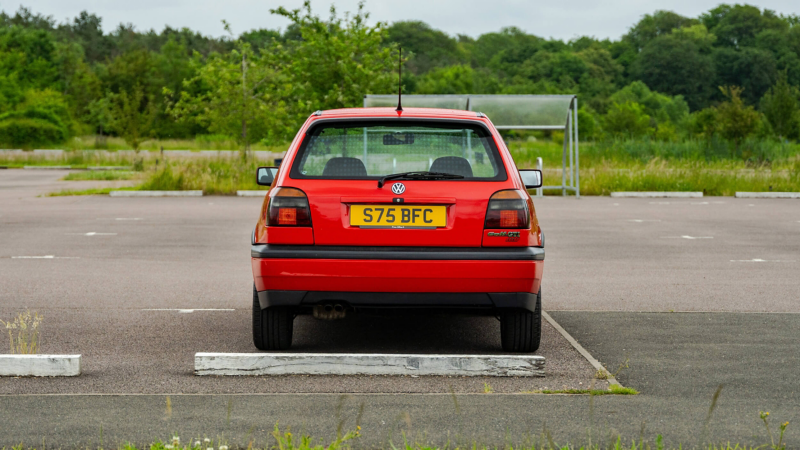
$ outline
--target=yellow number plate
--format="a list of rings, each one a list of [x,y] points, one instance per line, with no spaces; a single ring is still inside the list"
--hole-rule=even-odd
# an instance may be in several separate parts
[[[350,209],[350,225],[365,228],[373,227],[384,228],[433,228],[446,226],[446,206],[422,206],[418,205],[412,206],[380,205],[352,205]]]

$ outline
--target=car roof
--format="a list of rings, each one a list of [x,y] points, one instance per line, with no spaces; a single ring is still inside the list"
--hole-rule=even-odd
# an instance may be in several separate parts
[[[485,116],[473,111],[447,109],[431,108],[422,108],[408,107],[399,112],[393,107],[371,107],[367,108],[347,108],[327,110],[315,113],[316,117],[326,118],[347,117],[409,117],[432,118],[447,118],[470,119],[479,120]]]

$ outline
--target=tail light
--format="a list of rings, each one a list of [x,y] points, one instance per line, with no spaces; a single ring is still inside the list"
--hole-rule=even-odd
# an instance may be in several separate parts
[[[530,209],[529,205],[530,197],[523,192],[518,190],[504,190],[495,193],[490,199],[486,216],[485,225],[485,229],[512,229],[529,228],[530,224]]]
[[[311,226],[311,221],[309,205],[307,197],[305,193],[298,189],[285,187],[283,188],[274,188],[269,192],[270,199],[267,216],[267,226]]]

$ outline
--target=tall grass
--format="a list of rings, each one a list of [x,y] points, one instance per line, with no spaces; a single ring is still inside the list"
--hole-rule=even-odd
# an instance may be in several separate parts
[[[256,173],[257,167],[265,165],[265,161],[255,160],[251,158],[245,161],[240,158],[182,159],[169,160],[150,171],[147,179],[138,188],[142,190],[201,190],[208,195],[234,195],[237,190],[249,190],[266,189],[259,186],[256,182]]]
[[[682,444],[670,446],[664,442],[662,435],[655,435],[652,440],[644,436],[644,426],[637,437],[625,439],[619,434],[610,430],[583,444],[562,444],[556,443],[551,431],[546,426],[538,435],[528,435],[522,438],[524,443],[517,445],[510,444],[508,436],[503,446],[482,444],[475,441],[461,443],[449,440],[441,446],[431,443],[426,439],[419,440],[402,433],[400,442],[395,442],[389,436],[388,447],[397,450],[488,450],[502,448],[528,450],[670,450],[697,448],[708,450],[785,450],[788,446],[783,440],[788,423],[780,424],[778,436],[768,433],[768,441],[758,446],[722,441],[718,444],[712,443],[704,443],[697,447]],[[305,432],[293,433],[290,428],[281,430],[277,423],[269,439],[264,446],[250,431],[244,439],[246,445],[230,446],[222,443],[225,439],[194,438],[185,443],[176,435],[165,442],[155,442],[145,447],[151,450],[229,450],[229,448],[253,450],[258,449],[303,450],[340,450],[358,448],[371,448],[358,441],[362,438],[361,426],[356,425],[355,429],[345,432],[341,423],[334,437],[327,440],[313,437]],[[129,442],[118,446],[121,450],[140,450],[137,446]],[[769,413],[762,412],[761,416],[769,432],[769,426],[767,419]],[[27,450],[32,448],[21,444],[12,450]]]
[[[796,144],[752,140],[746,142],[737,150],[725,141],[710,141],[663,142],[647,140],[628,140],[580,144],[580,182],[582,195],[606,195],[615,191],[701,191],[708,195],[732,195],[737,191],[800,191],[800,145]],[[544,185],[561,185],[562,146],[552,141],[538,141],[532,142],[512,141],[507,144],[519,168],[533,168],[537,157],[542,157],[544,164]],[[545,193],[560,194],[556,189]]]
[[[243,148],[236,140],[224,135],[198,135],[193,139],[152,139],[144,141],[140,144],[140,150],[147,151],[172,150],[235,150]],[[89,135],[74,137],[62,144],[42,147],[44,149],[50,148],[57,149],[82,150],[129,150],[133,148],[119,137],[99,136]],[[266,145],[260,142],[251,144],[251,150],[284,152],[287,146],[282,143],[275,145]]]
[[[36,354],[39,350],[39,340],[40,328],[43,320],[42,316],[35,312],[26,311],[19,314],[11,321],[7,322],[0,320],[8,332],[9,344],[9,349],[11,354]]]
[[[581,193],[585,195],[607,195],[615,191],[697,191],[712,196],[732,196],[738,191],[757,192],[775,191],[780,192],[800,192],[800,159],[787,169],[778,169],[770,167],[762,167],[751,169],[740,167],[731,168],[721,164],[708,164],[693,163],[676,165],[664,160],[656,159],[646,164],[637,164],[627,169],[618,169],[609,163],[603,165],[581,170]]]
[[[753,139],[746,141],[737,149],[727,141],[715,139],[710,141],[690,140],[679,142],[667,142],[644,139],[580,143],[580,165],[581,169],[610,164],[620,168],[628,168],[637,164],[646,164],[655,159],[664,160],[672,164],[726,164],[744,167],[777,166],[786,167],[800,156],[800,144]],[[561,167],[563,147],[560,143],[549,140],[530,141],[509,141],[508,146],[519,168],[534,168],[537,157],[542,157],[546,168]]]
[[[15,153],[7,152],[0,152],[0,165],[12,167],[33,166],[59,166],[68,165],[74,168],[85,168],[95,166],[118,166],[133,167],[139,159],[133,154],[99,151],[89,151],[78,150],[74,151],[66,151],[60,154],[53,155],[30,152]]]

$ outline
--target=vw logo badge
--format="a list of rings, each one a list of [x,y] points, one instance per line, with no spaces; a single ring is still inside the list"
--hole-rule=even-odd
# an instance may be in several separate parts
[[[405,187],[403,183],[394,183],[391,189],[394,194],[399,195],[404,193],[405,191]]]

